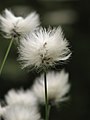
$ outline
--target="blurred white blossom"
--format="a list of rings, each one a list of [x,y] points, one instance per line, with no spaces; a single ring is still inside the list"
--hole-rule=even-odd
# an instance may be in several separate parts
[[[1,103],[0,106],[0,116],[2,116],[6,110],[6,108],[1,106]]]
[[[5,100],[8,105],[17,104],[18,103],[32,106],[35,105],[37,105],[37,100],[35,96],[29,89],[25,91],[23,89],[19,90],[17,90],[17,91],[13,89],[9,91],[5,96]]]
[[[41,28],[33,33],[28,35],[24,38],[22,38],[21,43],[18,49],[20,54],[19,59],[20,60],[22,64],[22,68],[30,67],[33,66],[37,68],[43,68],[47,67],[52,66],[58,62],[60,61],[64,61],[68,59],[70,57],[71,53],[68,47],[69,45],[68,41],[64,38],[63,33],[61,27],[51,29],[50,27],[47,31],[44,27],[44,30],[41,26]]]
[[[65,95],[69,92],[70,86],[70,84],[68,82],[68,78],[69,74],[67,72],[66,74],[64,70],[60,71],[62,72],[55,72],[57,73],[53,72],[49,72],[47,75],[47,93],[48,101],[52,103],[53,104],[55,104],[62,101],[67,100],[68,97],[65,97]],[[45,103],[45,95],[44,80],[43,75],[41,75],[41,77],[37,79],[36,79],[35,83],[32,88],[32,90],[38,99],[39,102],[41,103]]]
[[[31,107],[23,104],[24,105],[19,104],[16,104],[12,105],[8,107],[7,108],[3,115],[4,120],[40,120],[40,115],[38,111],[35,107]]]
[[[26,33],[28,33],[34,30],[40,25],[39,16],[40,15],[36,14],[36,12],[33,12],[29,14],[26,18],[20,17],[22,16],[17,17],[10,11],[6,9],[5,10],[3,15],[0,15],[0,27],[2,31],[6,34],[5,37],[10,38],[14,37],[18,37]]]

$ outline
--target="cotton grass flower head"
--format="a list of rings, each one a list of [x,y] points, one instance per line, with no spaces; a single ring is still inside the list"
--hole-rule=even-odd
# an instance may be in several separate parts
[[[69,44],[67,40],[64,38],[63,33],[61,27],[51,29],[50,27],[47,31],[45,27],[44,30],[41,26],[41,28],[33,33],[28,35],[24,38],[21,41],[20,45],[18,49],[20,54],[19,56],[19,60],[20,60],[22,64],[22,68],[28,68],[32,66],[34,66],[36,68],[43,68],[41,69],[47,68],[54,65],[58,62],[60,61],[64,61],[68,59],[70,57],[71,53],[68,47]]]
[[[35,107],[31,107],[26,105],[17,104],[13,104],[15,105],[12,105],[8,107],[7,108],[4,114],[3,115],[4,120],[40,120],[40,115],[38,111]]]
[[[6,34],[5,36],[6,38],[10,38],[15,37],[13,38],[17,37],[22,36],[22,35],[32,31],[34,30],[40,25],[39,16],[39,15],[35,13],[37,12],[33,12],[29,14],[26,18],[20,17],[22,16],[17,17],[10,11],[7,9],[6,8],[3,15],[0,15],[0,27],[2,31]]]
[[[51,105],[56,104],[62,101],[67,100],[68,97],[65,97],[65,95],[69,92],[70,86],[69,82],[68,84],[68,79],[69,75],[67,72],[66,74],[64,70],[60,71],[62,72],[55,72],[57,73],[53,72],[49,72],[47,75],[47,95],[49,103],[53,104]],[[43,75],[41,75],[41,77],[37,79],[36,79],[35,83],[32,88],[32,90],[40,103],[43,103],[41,104],[45,103],[45,95],[44,80]]]
[[[5,113],[6,109],[6,108],[1,106],[1,103],[0,106],[0,117]]]
[[[5,100],[8,105],[17,104],[18,103],[28,105],[33,106],[37,105],[37,100],[35,96],[29,89],[25,91],[26,90],[20,89],[22,90],[15,90],[13,89],[9,91],[5,96]]]

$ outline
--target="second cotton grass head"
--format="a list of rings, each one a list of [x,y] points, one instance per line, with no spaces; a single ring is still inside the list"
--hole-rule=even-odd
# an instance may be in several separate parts
[[[70,57],[71,53],[69,47],[68,49],[69,44],[67,40],[64,38],[63,33],[61,27],[55,28],[47,28],[49,29],[43,28],[41,27],[40,29],[34,32],[27,35],[23,38],[21,39],[20,44],[18,48],[19,52],[19,60],[21,61],[22,67],[23,68],[29,68],[33,66],[34,68],[38,69],[38,68],[42,69],[46,69],[53,66],[59,62],[60,61],[64,61],[68,59]]]

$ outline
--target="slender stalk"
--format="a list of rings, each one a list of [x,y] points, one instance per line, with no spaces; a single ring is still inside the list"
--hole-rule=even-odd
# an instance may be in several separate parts
[[[45,120],[48,120],[48,105],[47,92],[47,81],[46,76],[46,72],[44,72],[44,79],[45,91]]]
[[[48,120],[49,118],[51,107],[51,105],[48,105]]]
[[[6,52],[3,60],[0,68],[0,76],[2,72],[4,66],[9,53],[11,47],[13,42],[13,37],[10,42]]]

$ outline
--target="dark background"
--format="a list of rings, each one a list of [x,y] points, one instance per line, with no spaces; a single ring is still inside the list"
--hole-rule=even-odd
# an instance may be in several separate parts
[[[90,5],[88,1],[84,0],[78,1],[80,0],[0,0],[0,11],[2,12],[5,8],[9,8],[10,9],[16,13],[16,15],[25,15],[32,11],[32,10],[36,10],[40,15],[41,23],[42,21],[42,26],[46,26],[46,27],[50,25],[52,26],[56,26],[61,25],[64,31],[65,35],[65,36],[70,42],[70,44],[72,52],[72,56],[67,64],[60,66],[57,67],[59,68],[63,68],[63,67],[70,73],[70,77],[71,89],[69,94],[72,98],[70,100],[64,103],[60,104],[60,106],[59,110],[58,110],[54,108],[51,110],[50,119],[55,120],[89,120],[90,118],[90,108],[89,104],[90,98],[89,99],[90,89]],[[17,61],[17,57],[18,55],[16,46],[13,44],[6,63],[3,70],[2,74],[0,77],[0,99],[2,100],[9,89],[14,88],[21,88],[21,87],[25,89],[29,88],[32,84],[34,80],[38,75],[39,74],[34,71],[33,71],[29,73],[27,71],[23,70],[20,69],[20,65]],[[5,39],[1,36],[0,37],[0,64],[3,59],[4,55],[9,43],[9,40]]]

